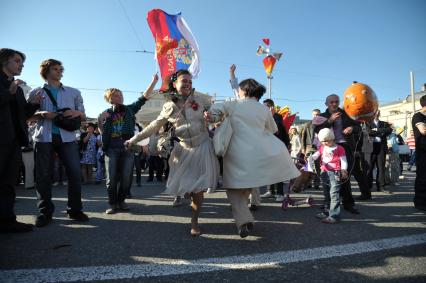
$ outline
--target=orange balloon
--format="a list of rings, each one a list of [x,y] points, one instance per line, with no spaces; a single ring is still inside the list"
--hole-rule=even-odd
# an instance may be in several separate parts
[[[357,121],[362,122],[367,122],[373,120],[375,115],[378,110],[378,101],[376,96],[374,92],[368,85],[356,82],[353,82],[351,86],[348,87],[344,93],[344,109],[348,116]]]

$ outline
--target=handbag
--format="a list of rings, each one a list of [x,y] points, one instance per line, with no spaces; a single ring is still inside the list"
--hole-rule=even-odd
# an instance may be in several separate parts
[[[214,135],[213,138],[213,142],[214,148],[216,155],[221,156],[225,156],[228,148],[228,146],[232,137],[233,131],[231,124],[230,119],[231,114],[229,112],[229,115],[225,117],[224,121],[221,123],[219,127],[215,129]]]
[[[79,117],[70,117],[64,116],[64,112],[68,110],[72,110],[69,108],[62,108],[56,110],[56,116],[52,121],[54,125],[65,130],[70,131],[74,131],[78,130],[81,126],[81,118]],[[59,108],[58,107],[57,103],[49,89],[46,88],[46,87],[42,87],[48,95],[53,105],[57,108]]]

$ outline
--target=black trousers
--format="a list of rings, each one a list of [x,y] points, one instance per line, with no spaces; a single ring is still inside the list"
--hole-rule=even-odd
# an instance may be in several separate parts
[[[356,180],[358,184],[362,196],[372,197],[371,196],[371,189],[369,185],[368,180],[369,164],[365,158],[363,153],[361,152],[355,152],[354,157],[354,164],[352,172],[352,174]]]
[[[374,168],[377,168],[376,181],[377,190],[378,189],[383,189],[385,185],[385,170],[386,154],[386,150],[382,147],[381,143],[373,143],[373,151],[371,155],[370,163],[370,167],[368,173],[368,182],[370,190],[373,186],[373,172]]]
[[[415,206],[422,207],[424,210],[426,207],[426,150],[417,150],[416,148],[416,172],[415,187],[415,191],[414,202]]]
[[[149,180],[153,180],[154,176],[154,170],[156,173],[156,177],[158,181],[161,181],[164,167],[164,163],[163,159],[158,156],[150,156],[149,159]]]
[[[10,144],[0,146],[0,224],[8,223],[16,221],[16,216],[14,212],[15,190],[15,185],[18,172],[18,168],[20,160],[20,148],[17,141]]]

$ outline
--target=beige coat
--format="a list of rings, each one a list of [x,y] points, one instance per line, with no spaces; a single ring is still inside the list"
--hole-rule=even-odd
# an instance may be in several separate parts
[[[186,102],[180,100],[176,104],[170,101],[165,103],[159,116],[142,131],[130,139],[131,145],[143,139],[158,131],[167,121],[171,122],[175,128],[175,135],[181,142],[175,143],[169,159],[170,172],[167,181],[165,193],[175,196],[184,196],[184,193],[205,191],[209,188],[216,188],[219,175],[219,166],[217,157],[215,155],[211,138],[209,136],[203,112],[210,107],[210,102],[199,96],[194,95],[189,97]]]
[[[297,177],[300,173],[291,160],[290,156],[286,147],[274,134],[278,129],[271,113],[264,105],[252,98],[247,98],[239,100],[226,102],[213,105],[209,112],[212,116],[215,122],[219,121],[223,115],[228,115],[231,111],[231,123],[233,130],[233,134],[226,154],[223,160],[224,165],[223,176],[223,184],[224,188],[250,188],[273,184],[291,179]]]

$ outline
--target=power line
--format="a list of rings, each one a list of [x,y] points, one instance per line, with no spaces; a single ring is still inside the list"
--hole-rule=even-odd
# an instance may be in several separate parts
[[[134,34],[138,41],[139,41],[140,45],[141,48],[144,49],[143,46],[142,41],[138,35],[134,26],[129,16],[128,15],[126,10],[124,6],[121,1],[122,0],[118,0],[119,3],[126,17],[128,22],[131,27]]]

